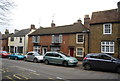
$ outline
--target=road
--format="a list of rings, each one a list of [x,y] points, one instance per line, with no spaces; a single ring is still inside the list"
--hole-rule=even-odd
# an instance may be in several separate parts
[[[20,60],[14,60],[3,58],[2,60],[0,57],[0,59],[2,63],[0,63],[0,66],[3,68],[0,68],[0,74],[2,74],[1,80],[2,79],[3,81],[6,80],[12,81],[25,80],[23,81],[28,80],[37,80],[42,81],[40,80],[44,81],[42,80],[49,81],[75,81],[79,80],[77,81],[83,80],[81,81],[88,80],[93,80],[97,79],[95,80],[114,81],[120,81],[118,80],[120,76],[120,75],[116,73],[111,72],[95,71],[89,71],[83,70],[83,68],[79,65],[75,67],[66,67],[59,65],[46,65],[43,63],[38,63],[28,62]]]

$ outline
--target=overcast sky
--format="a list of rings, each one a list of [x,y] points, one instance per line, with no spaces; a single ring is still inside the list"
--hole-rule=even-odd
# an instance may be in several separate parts
[[[14,29],[18,29],[19,30],[27,28],[29,28],[31,24],[35,24],[37,29],[38,28],[41,26],[44,27],[50,27],[52,20],[54,20],[54,22],[56,25],[57,26],[73,24],[75,22],[76,22],[80,17],[83,23],[84,15],[89,14],[91,18],[92,11],[93,12],[106,10],[113,9],[117,8],[117,2],[120,0],[15,0],[17,6],[16,8],[12,10],[11,18],[14,19],[9,23],[12,25],[6,26],[8,27],[4,26],[0,29],[1,32],[5,31],[6,28],[9,29],[10,32],[14,32]]]

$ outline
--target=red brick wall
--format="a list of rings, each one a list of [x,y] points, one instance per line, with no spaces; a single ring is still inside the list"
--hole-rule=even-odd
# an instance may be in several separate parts
[[[33,46],[32,37],[30,35],[28,38],[28,52],[31,51],[33,51]]]

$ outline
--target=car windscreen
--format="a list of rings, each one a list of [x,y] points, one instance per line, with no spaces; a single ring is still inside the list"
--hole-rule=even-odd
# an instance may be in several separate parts
[[[2,51],[2,53],[9,53],[6,51]]]
[[[66,57],[70,57],[70,56],[64,53],[61,53],[62,55]]]
[[[43,54],[37,53],[33,53],[36,55],[34,56],[39,56]]]

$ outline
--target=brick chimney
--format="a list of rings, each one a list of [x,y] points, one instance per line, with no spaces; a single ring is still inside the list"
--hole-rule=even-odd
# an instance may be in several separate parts
[[[7,28],[5,31],[5,34],[9,34],[9,30]]]
[[[30,27],[31,31],[33,28],[35,30],[36,29],[34,24],[31,24],[31,29]]]
[[[52,20],[51,27],[55,27],[55,24]]]
[[[89,28],[90,20],[90,19],[89,15],[85,15],[84,18],[84,26],[88,28]]]
[[[120,12],[120,0],[117,4],[118,8],[118,12]]]
[[[15,29],[14,32],[15,33],[16,33],[20,30]]]

